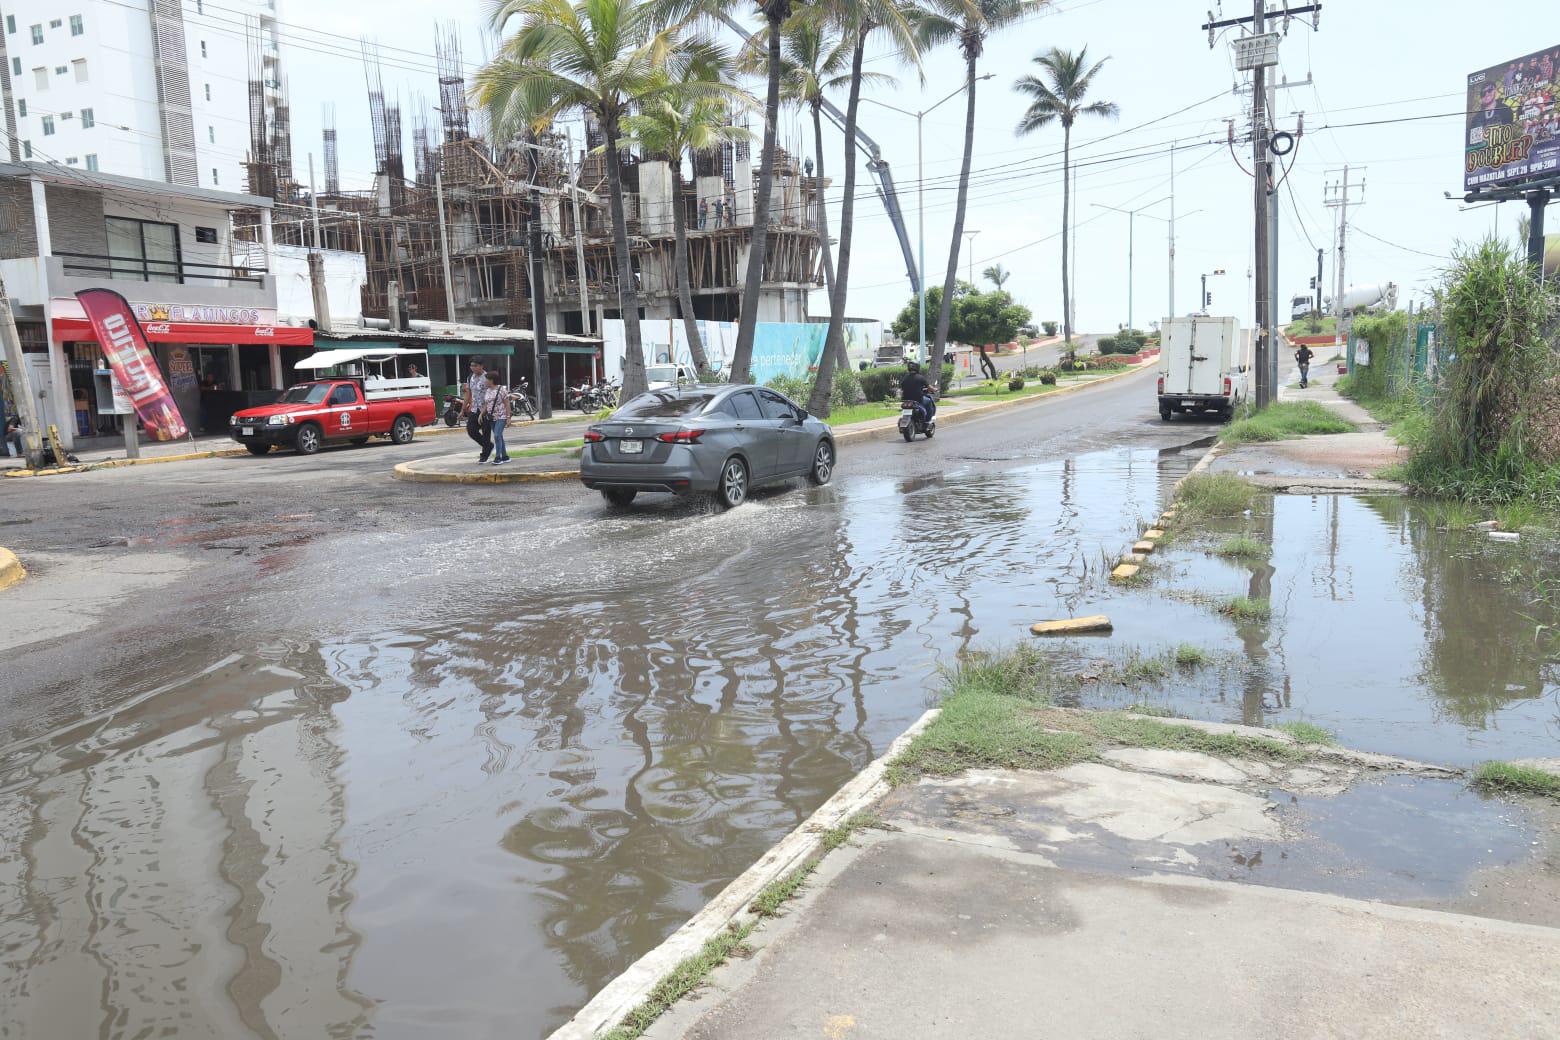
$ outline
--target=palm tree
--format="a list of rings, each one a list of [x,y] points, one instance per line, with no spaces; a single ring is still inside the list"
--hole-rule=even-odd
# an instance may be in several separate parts
[[[1017,127],[1019,135],[1031,133],[1059,121],[1064,131],[1062,249],[1063,323],[1065,341],[1069,356],[1073,356],[1071,290],[1068,267],[1071,228],[1070,155],[1070,137],[1073,124],[1081,115],[1115,119],[1119,113],[1118,105],[1105,101],[1085,102],[1096,75],[1108,60],[1108,56],[1090,66],[1087,60],[1087,46],[1074,53],[1054,47],[1032,59],[1043,71],[1045,78],[1031,74],[1020,77],[1014,89],[1032,99]]]
[[[729,125],[730,106],[724,99],[700,93],[667,92],[641,103],[640,111],[622,119],[627,140],[648,155],[664,157],[670,166],[673,186],[674,264],[679,306],[694,366],[701,373],[711,371],[693,310],[686,233],[689,215],[683,203],[682,159],[684,153],[696,156],[720,150],[720,146],[749,138],[748,130]],[[688,76],[696,83],[713,70],[692,69]]]
[[[965,60],[966,117],[961,168],[957,193],[953,232],[931,356],[931,372],[940,373],[946,345],[956,282],[968,191],[975,125],[977,65],[989,33],[1011,25],[1043,4],[1046,0],[920,0],[913,16],[917,39],[925,47],[956,40]]]
[[[502,44],[497,55],[475,75],[475,96],[488,112],[498,139],[546,129],[560,114],[581,109],[594,115],[605,135],[610,206],[613,223],[619,306],[625,327],[624,399],[646,390],[638,299],[632,254],[628,242],[620,164],[623,120],[633,103],[651,104],[665,95],[729,95],[734,89],[718,82],[685,80],[687,70],[718,60],[718,51],[700,37],[654,22],[649,8],[634,0],[501,0],[492,13],[492,25],[499,33],[515,22],[515,31]]]
[[[1004,291],[1005,283],[1011,278],[1012,274],[999,263],[983,270],[982,275],[993,284],[998,291]]]
[[[851,66],[844,126],[845,164],[837,265],[830,298],[830,320],[807,408],[817,415],[828,417],[834,374],[839,358],[846,356],[844,325],[854,224],[854,209],[857,160],[856,130],[865,48],[870,37],[882,34],[905,59],[919,66],[919,53],[906,10],[895,0],[826,0],[820,5],[824,16],[839,27],[851,50]]]

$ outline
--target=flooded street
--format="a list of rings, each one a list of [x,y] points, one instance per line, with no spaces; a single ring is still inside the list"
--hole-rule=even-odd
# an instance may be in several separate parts
[[[1489,645],[1468,600],[1478,576],[1425,568],[1409,506],[1344,500],[1281,499],[1270,521],[1279,550],[1262,576],[1179,549],[1213,591],[1271,584],[1273,626],[1247,630],[1164,589],[1108,589],[1103,569],[1200,455],[1208,427],[1159,424],[1144,406],[1152,384],[1135,381],[948,429],[931,442],[850,445],[833,486],[762,494],[730,514],[664,501],[612,515],[575,486],[429,489],[299,467],[296,490],[273,465],[264,495],[216,487],[237,470],[167,466],[165,495],[226,504],[187,511],[179,525],[125,519],[118,553],[203,553],[196,580],[142,601],[139,617],[101,620],[98,635],[42,640],[0,654],[8,676],[0,745],[0,1037],[539,1037],[675,928],[867,763],[931,703],[942,667],[964,649],[1025,640],[1029,622],[1084,609],[1111,613],[1124,643],[1193,642],[1250,654],[1252,669],[1221,669],[1218,688],[1163,691],[1186,714],[1249,721],[1312,717],[1364,747],[1455,760],[1518,752],[1556,737],[1553,663],[1519,653],[1523,632]],[[397,496],[416,496],[417,523],[394,521]],[[316,513],[298,501],[325,487]]]

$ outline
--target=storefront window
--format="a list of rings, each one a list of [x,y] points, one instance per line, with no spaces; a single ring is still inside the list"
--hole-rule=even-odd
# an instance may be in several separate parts
[[[180,250],[177,225],[116,217],[105,217],[108,248],[114,278],[126,278],[152,282],[182,283]]]

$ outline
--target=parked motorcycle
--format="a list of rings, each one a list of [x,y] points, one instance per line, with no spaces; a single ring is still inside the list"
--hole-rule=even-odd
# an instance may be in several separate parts
[[[447,427],[453,428],[460,424],[464,410],[464,403],[462,395],[446,395],[442,417]]]
[[[926,408],[920,402],[903,401],[897,427],[906,442],[910,442],[919,433],[930,439],[934,436],[936,424],[935,416],[928,416]]]
[[[509,393],[509,399],[511,415],[517,420],[522,418],[535,420],[538,414],[537,404],[531,395],[529,381],[522,377],[517,385],[510,388]]]

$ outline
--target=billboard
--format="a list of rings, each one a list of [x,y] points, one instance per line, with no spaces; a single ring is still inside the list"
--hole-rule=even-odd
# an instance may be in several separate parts
[[[1468,76],[1465,133],[1464,187],[1466,191],[1510,185],[1544,176],[1560,174],[1560,44],[1472,74]]]
[[[92,325],[114,378],[122,385],[150,437],[159,441],[175,440],[186,436],[188,432],[174,399],[171,395],[130,306],[121,294],[105,289],[86,289],[75,294]]]

